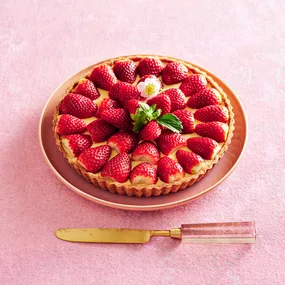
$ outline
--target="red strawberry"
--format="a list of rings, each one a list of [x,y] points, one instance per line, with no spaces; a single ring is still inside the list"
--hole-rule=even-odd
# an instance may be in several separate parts
[[[182,133],[185,134],[190,134],[194,132],[195,131],[194,118],[194,117],[191,111],[189,110],[177,110],[172,113],[180,120],[180,121],[183,127],[182,129]]]
[[[148,185],[155,184],[157,181],[158,180],[156,168],[151,164],[147,162],[139,164],[138,165],[134,167],[130,175],[130,180],[132,184],[144,184]]]
[[[155,79],[160,85],[160,89],[164,88],[163,87],[163,84],[161,80],[154,75],[146,75],[142,77],[141,77],[137,84],[137,85],[141,82],[146,82],[144,81],[148,78],[151,79]]]
[[[187,68],[184,64],[177,62],[169,62],[162,71],[162,79],[164,83],[168,85],[175,84],[180,82],[187,77],[188,73],[188,69]]]
[[[98,110],[99,116],[100,114],[100,113],[106,110],[119,108],[121,107],[119,103],[119,102],[116,101],[108,98],[104,98],[101,102],[101,103]]]
[[[116,128],[108,123],[102,119],[98,119],[92,122],[87,125],[87,131],[89,132],[93,142],[97,143],[98,142],[103,142],[109,139],[117,130]]]
[[[91,117],[95,115],[97,111],[97,106],[93,101],[88,98],[78,94],[69,93],[64,97],[63,101],[62,101],[59,109],[61,114],[69,114],[75,116],[79,118],[86,118]]]
[[[163,115],[170,112],[171,110],[171,103],[170,98],[166,95],[161,94],[163,95],[158,95],[148,100],[147,103],[149,106],[153,106],[151,105],[156,104],[156,109],[161,109],[162,111],[161,115]]]
[[[91,147],[92,146],[92,142],[90,136],[87,135],[77,134],[66,135],[62,140],[62,143],[66,151],[73,157],[77,157],[82,151]]]
[[[203,89],[205,89],[207,85],[207,81],[205,77],[205,76],[198,74],[193,74],[193,75],[186,77],[183,81],[180,86],[180,89],[187,97],[192,95]]]
[[[199,170],[201,170],[204,165],[204,160],[198,155],[192,152],[187,151],[183,150],[178,150],[176,153],[176,157],[180,165],[182,166],[186,173],[192,174],[196,174]]]
[[[142,77],[145,75],[152,75],[159,76],[161,72],[164,67],[162,62],[157,58],[153,58],[150,57],[146,58],[145,58],[140,61],[137,68],[138,68],[138,72],[140,77]]]
[[[172,183],[178,181],[179,181],[183,178],[185,174],[183,169],[181,165],[169,157],[165,156],[166,157],[162,157],[158,162],[157,171],[159,177],[163,182],[168,183]]]
[[[128,112],[125,110],[121,108],[116,108],[118,109],[112,109],[106,110],[100,113],[101,117],[106,121],[112,125],[120,129],[125,130],[131,130],[132,128],[132,121]]]
[[[65,114],[59,116],[58,121],[56,125],[56,132],[60,135],[67,135],[71,134],[80,133],[84,132],[86,129],[86,125],[84,121],[71,115]]]
[[[86,150],[83,151],[79,156],[77,162],[81,165],[88,171],[94,173],[98,173],[101,169],[107,162],[109,158],[111,153],[111,149],[110,146],[106,145],[102,145],[94,148],[90,148]]]
[[[147,161],[153,164],[157,164],[158,161],[160,157],[160,154],[155,144],[151,142],[145,141],[143,141],[143,142],[136,146],[136,147],[132,153],[132,160],[137,161]]]
[[[216,89],[212,88],[211,89],[207,88],[202,90],[190,97],[187,103],[188,107],[197,109],[200,108],[211,105],[216,105],[221,103],[222,101],[221,95],[220,94]]]
[[[133,99],[126,101],[124,104],[124,108],[131,114],[135,114],[137,109],[138,107],[139,109],[139,100],[135,99]]]
[[[108,93],[108,95],[110,99],[118,101],[119,99],[119,95],[120,89],[124,86],[128,84],[129,83],[123,82],[117,82],[117,83],[113,85],[110,89]]]
[[[218,142],[225,142],[227,137],[228,129],[228,125],[220,122],[207,122],[209,123],[204,123],[196,125],[195,130],[196,133],[201,136],[206,137],[212,138]]]
[[[107,162],[103,168],[101,172],[102,177],[106,177],[110,179],[114,180],[118,182],[123,183],[127,181],[129,177],[131,169],[131,161],[127,153],[124,152],[117,155]]]
[[[105,64],[97,66],[92,70],[92,71],[90,75],[89,74],[89,79],[94,82],[94,83],[97,87],[102,89],[105,90],[110,90],[110,89],[113,85],[117,83],[117,79],[111,67]]]
[[[111,136],[107,142],[108,145],[110,145],[110,147],[119,153],[125,152],[127,153],[131,153],[138,143],[138,138],[136,134],[132,132],[122,131],[121,131]]]
[[[93,82],[85,78],[81,78],[83,79],[80,79],[77,85],[72,91],[72,93],[74,93],[82,95],[92,100],[95,100],[100,97],[100,94]]]
[[[170,131],[164,131],[157,139],[156,141],[159,148],[163,154],[167,155],[179,148],[185,146],[186,146],[186,140],[181,134],[172,132]]]
[[[174,88],[170,88],[159,94],[162,95],[166,95],[170,98],[171,104],[171,112],[172,112],[179,109],[184,109],[186,106],[186,98],[182,91],[180,89]]]
[[[128,100],[134,99],[141,100],[143,99],[140,94],[140,93],[137,88],[137,87],[132,85],[128,83],[124,83],[126,84],[122,85],[120,89],[119,88],[118,97],[119,101],[123,104]]]
[[[211,105],[202,108],[196,111],[194,115],[195,119],[200,121],[205,122],[217,121],[226,123],[229,119],[229,114],[228,110],[225,106],[219,105]]]
[[[140,130],[139,135],[140,140],[154,140],[159,137],[161,133],[161,129],[159,124],[154,120],[153,120],[149,122]]]
[[[135,82],[137,75],[136,69],[137,67],[135,63],[131,60],[127,59],[126,60],[122,60],[115,63],[113,70],[114,70],[115,74],[119,80],[126,82],[131,83],[131,84]]]
[[[205,159],[207,159],[209,160],[214,158],[219,150],[220,150],[220,148],[218,144],[215,140],[209,138],[203,137],[192,137],[194,138],[189,138],[187,141],[187,145],[190,150],[195,153],[199,155]]]

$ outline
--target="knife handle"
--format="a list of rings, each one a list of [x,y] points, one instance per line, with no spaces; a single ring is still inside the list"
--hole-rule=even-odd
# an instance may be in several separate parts
[[[183,242],[194,243],[255,243],[256,237],[256,231],[255,222],[230,222],[226,223],[216,223],[194,224],[183,224],[181,227],[181,238]]]

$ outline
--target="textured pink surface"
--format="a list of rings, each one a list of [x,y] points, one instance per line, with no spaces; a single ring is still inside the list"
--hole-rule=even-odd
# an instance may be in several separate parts
[[[285,284],[285,245],[284,241],[285,227],[285,111],[285,60],[284,53],[285,31],[285,5],[283,1],[160,1],[83,1],[22,1],[2,0],[0,5],[1,21],[0,35],[1,63],[1,113],[1,146],[0,255],[0,284],[208,284],[237,285],[250,284]],[[135,53],[155,53],[178,57],[197,63],[215,73],[233,88],[241,99],[247,112],[249,123],[249,141],[244,157],[232,175],[214,191],[201,199],[171,210],[139,213],[116,210],[94,204],[76,195],[61,184],[44,162],[38,143],[38,122],[44,104],[56,86],[67,77],[88,65],[106,58]],[[259,234],[256,245],[197,245],[181,244],[174,240],[154,238],[148,245],[135,245],[72,244],[57,240],[53,234],[54,230],[61,227],[107,227],[164,228],[176,227],[183,223],[229,221],[256,220]]]

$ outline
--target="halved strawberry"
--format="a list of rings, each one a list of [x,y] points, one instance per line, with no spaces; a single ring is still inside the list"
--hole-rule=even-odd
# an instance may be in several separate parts
[[[119,101],[123,104],[127,101],[133,99],[141,100],[144,98],[142,98],[140,93],[136,86],[134,86],[128,83],[125,83],[123,86],[122,84],[118,92],[118,97]]]
[[[139,100],[135,99],[131,99],[127,101],[124,104],[124,108],[131,114],[135,114],[137,109],[138,107],[139,109]]]
[[[193,152],[191,152],[183,150],[178,150],[176,153],[176,157],[179,163],[183,168],[185,172],[191,174],[195,174],[200,170],[202,169],[204,165],[204,161],[201,156],[198,155]]]
[[[84,132],[86,129],[86,125],[84,121],[69,114],[59,115],[55,130],[60,135],[66,135],[80,133]]]
[[[229,114],[228,110],[225,106],[219,105],[211,105],[202,108],[196,111],[194,115],[195,119],[200,121],[203,122],[208,122],[217,121],[226,123],[229,119]]]
[[[159,94],[162,95],[166,95],[170,98],[171,104],[171,112],[176,111],[174,110],[184,109],[186,106],[186,98],[182,91],[180,89],[174,88],[170,88]]]
[[[220,147],[218,143],[214,140],[209,138],[203,137],[192,137],[194,138],[189,138],[187,141],[187,145],[190,150],[195,153],[201,156],[202,158],[207,159],[209,160],[214,158],[220,149]]]
[[[135,63],[131,60],[129,59],[125,59],[127,60],[121,60],[116,62],[113,69],[118,79],[124,82],[133,83],[135,82],[137,75],[136,69],[137,67]]]
[[[73,88],[72,93],[74,93],[82,95],[92,100],[95,100],[100,97],[100,94],[96,87],[92,81],[87,79],[88,78],[81,78],[75,88]]]
[[[139,135],[140,140],[154,140],[159,137],[161,133],[161,129],[159,124],[154,120],[153,120],[149,122],[140,130]]]
[[[158,147],[161,151],[163,154],[167,155],[181,147],[186,146],[186,140],[181,134],[172,132],[167,130],[165,131],[163,131],[159,137],[156,140]]]
[[[97,143],[98,142],[103,142],[107,140],[117,131],[116,127],[115,127],[104,120],[102,119],[98,119],[88,124],[87,127],[86,126],[88,132],[89,132],[93,142]]]
[[[153,106],[151,105],[156,104],[156,109],[160,109],[162,110],[161,115],[163,115],[169,113],[171,110],[171,102],[170,98],[166,95],[161,94],[163,95],[158,95],[148,100],[147,103],[149,106]]]
[[[220,94],[216,89],[212,88],[208,88],[202,90],[190,97],[187,103],[188,107],[197,109],[200,108],[211,105],[216,105],[221,103],[222,101],[221,95]]]
[[[69,114],[75,116],[79,118],[86,118],[91,117],[95,115],[97,111],[97,105],[90,99],[84,96],[78,94],[70,93],[64,97],[64,98],[60,105],[59,109],[61,114]]]
[[[137,145],[132,153],[132,160],[137,161],[147,161],[153,164],[157,164],[158,161],[160,157],[160,154],[155,144],[151,142],[147,141],[143,141],[143,142],[138,145]]]
[[[100,117],[100,113],[107,110],[112,109],[120,108],[121,107],[120,103],[116,101],[109,98],[104,98],[101,102],[99,106],[98,113]]]
[[[162,79],[164,83],[168,85],[175,84],[180,82],[185,78],[186,78],[188,74],[188,70],[186,66],[184,64],[177,62],[169,62],[162,71]]]
[[[117,83],[113,85],[110,89],[108,93],[108,95],[110,99],[118,101],[119,99],[119,95],[120,89],[124,86],[128,84],[129,83],[123,82],[117,82]]]
[[[112,136],[108,139],[107,144],[111,146],[110,147],[119,153],[125,152],[127,153],[131,153],[138,143],[139,140],[137,135],[135,133],[131,132],[124,131],[120,131]]]
[[[218,142],[225,142],[227,137],[228,129],[228,125],[224,123],[218,122],[207,122],[209,123],[204,123],[196,125],[195,130],[195,132],[199,135],[204,137],[208,137],[213,139]]]
[[[91,136],[79,134],[70,134],[72,135],[68,135],[63,138],[62,139],[62,144],[64,148],[69,154],[72,157],[77,157],[82,151],[91,147],[92,145],[92,141],[90,137]]]
[[[111,153],[111,149],[110,146],[106,145],[102,145],[94,148],[90,148],[83,151],[79,156],[77,160],[80,165],[84,167],[87,171],[94,173],[98,173],[107,162],[109,158]]]
[[[182,133],[185,134],[190,134],[194,132],[195,131],[194,118],[193,113],[189,110],[177,110],[172,113],[180,120],[180,121],[183,127],[182,129]]]
[[[112,125],[120,129],[125,130],[131,130],[132,128],[132,121],[128,112],[125,110],[121,108],[116,108],[118,109],[112,109],[106,110],[100,113],[101,117],[106,121]]]
[[[112,69],[109,65],[103,64],[94,68],[89,76],[89,79],[94,82],[94,83],[97,87],[102,89],[105,90],[110,90],[110,89],[113,85],[117,83],[117,79]]]
[[[168,156],[164,156],[158,161],[157,170],[158,175],[161,180],[166,183],[172,183],[178,181],[180,181],[185,175],[185,173],[181,165],[169,157]]]
[[[107,162],[103,168],[101,172],[101,177],[106,177],[112,180],[114,180],[118,182],[123,183],[127,181],[129,177],[131,169],[131,161],[127,153],[124,152],[117,155]]]
[[[164,88],[163,87],[163,84],[161,80],[157,77],[154,75],[146,75],[142,77],[141,77],[137,84],[137,85],[141,82],[146,82],[144,81],[148,78],[151,79],[155,79],[160,85],[160,89]]]
[[[151,164],[147,162],[139,164],[136,166],[135,166],[131,172],[130,176],[130,180],[132,184],[142,184],[151,185],[156,183],[158,179],[157,174],[156,168]]]
[[[206,80],[205,76],[198,74],[194,74],[185,78],[182,82],[180,86],[180,90],[188,97],[193,95],[199,91],[206,88],[207,84],[207,80]]]
[[[164,67],[162,62],[158,58],[154,58],[148,57],[149,58],[145,58],[140,61],[137,68],[139,73],[140,77],[143,77],[145,75],[152,75],[159,76],[161,72]]]

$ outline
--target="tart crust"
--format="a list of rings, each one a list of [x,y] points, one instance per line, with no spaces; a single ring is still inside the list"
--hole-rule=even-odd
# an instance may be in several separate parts
[[[145,55],[141,55],[123,56],[111,59],[95,64],[85,76],[86,76],[91,72],[94,67],[102,64],[106,64],[112,66],[118,61],[126,59],[130,59],[136,62],[147,57],[157,57],[164,63],[174,62],[173,61],[182,63],[187,67],[190,72],[203,75],[206,77],[207,81],[212,87],[217,89],[222,96],[224,105],[226,106],[229,112],[229,119],[228,124],[229,128],[227,138],[216,155],[215,158],[205,165],[200,171],[193,175],[187,174],[185,172],[185,177],[180,181],[172,183],[164,183],[159,179],[157,183],[153,185],[133,185],[129,182],[123,183],[115,182],[101,176],[101,172],[95,174],[87,171],[78,163],[76,159],[69,156],[62,144],[60,137],[55,130],[59,115],[59,108],[61,101],[59,103],[54,114],[53,129],[56,143],[63,156],[72,167],[76,170],[78,174],[82,176],[89,182],[105,190],[122,195],[141,197],[146,197],[164,195],[184,189],[192,185],[197,182],[207,174],[223,156],[227,150],[233,136],[234,128],[234,115],[232,106],[226,94],[223,90],[213,79],[213,78],[190,63],[182,60],[170,57],[154,55]],[[62,98],[71,91],[80,78],[79,77],[66,91]]]

